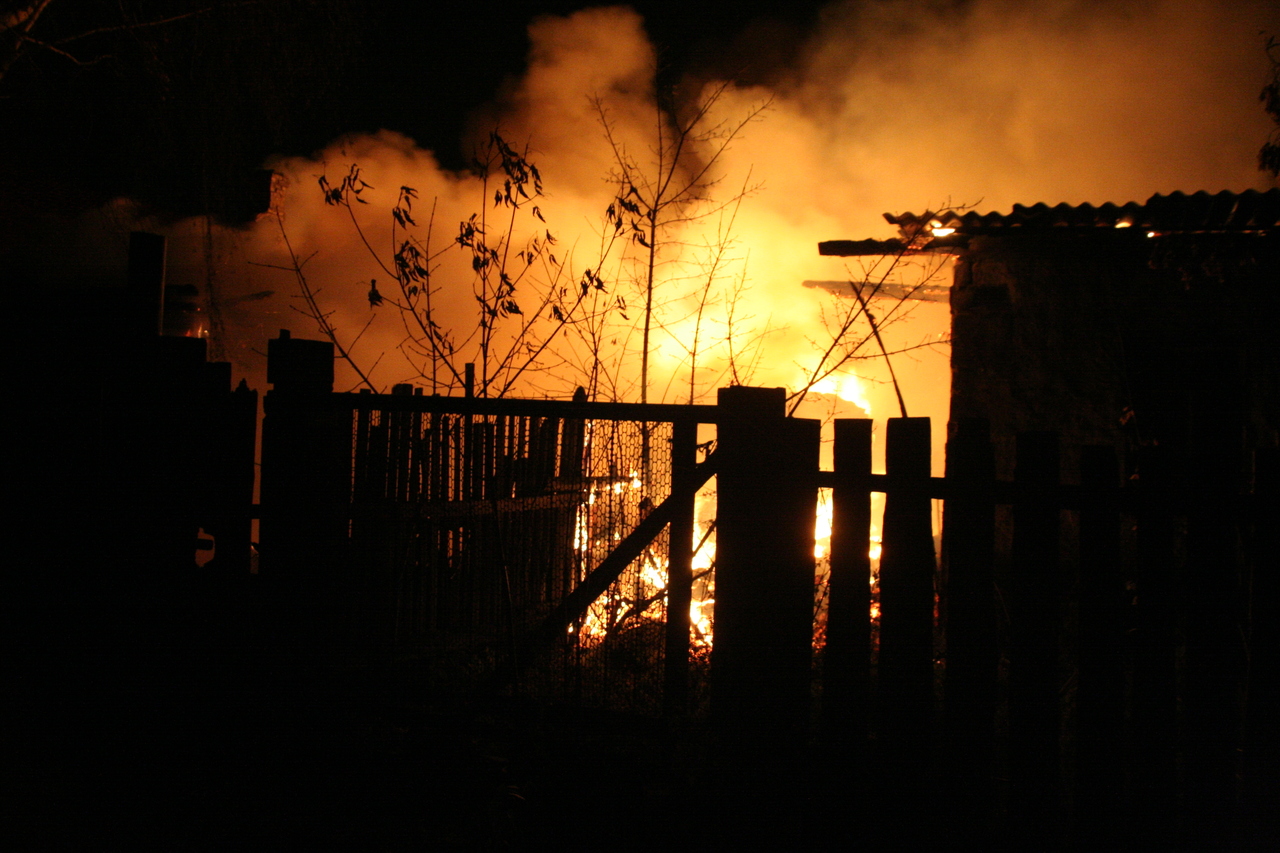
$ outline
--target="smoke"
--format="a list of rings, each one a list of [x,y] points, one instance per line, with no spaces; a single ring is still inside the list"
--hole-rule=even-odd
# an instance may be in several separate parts
[[[782,85],[790,115],[782,125],[806,124],[827,157],[815,171],[838,177],[856,208],[954,202],[1006,210],[1012,203],[1145,200],[1153,192],[1259,188],[1266,184],[1255,168],[1256,151],[1268,127],[1256,98],[1267,67],[1261,32],[1280,28],[1280,14],[1270,2],[1052,2],[1031,4],[988,0],[962,5],[917,2],[849,3],[831,7],[805,61]]]
[[[1262,32],[1280,33],[1278,13],[1270,2],[1072,2],[890,0],[831,4],[790,67],[771,69],[768,86],[728,86],[707,79],[685,86],[686,105],[719,90],[709,121],[731,125],[767,103],[714,164],[712,197],[724,201],[750,190],[743,202],[666,232],[650,399],[689,400],[689,345],[695,330],[702,338],[696,394],[733,380],[795,388],[803,383],[825,344],[833,297],[800,282],[862,277],[856,265],[816,255],[820,240],[890,236],[880,213],[961,204],[1006,211],[1013,203],[1120,203],[1174,191],[1265,189],[1272,181],[1256,170],[1256,153],[1270,126],[1256,99],[1267,69]],[[390,287],[342,209],[325,205],[316,178],[340,179],[354,163],[370,186],[356,212],[369,242],[386,262],[392,251],[389,210],[401,185],[416,188],[419,234],[431,220],[433,247],[446,248],[461,222],[488,203],[477,176],[443,171],[435,157],[402,136],[386,133],[339,140],[312,158],[273,162],[284,179],[276,200],[281,222],[267,215],[247,234],[233,235],[245,259],[267,266],[224,268],[221,296],[276,291],[272,304],[254,303],[254,322],[228,322],[228,347],[242,372],[257,376],[262,333],[280,326],[314,336],[314,322],[300,315],[288,266],[281,225],[329,317],[363,361],[382,385],[413,379],[426,362],[401,357],[408,332],[394,309],[369,307],[370,279]],[[539,203],[568,274],[559,284],[575,288],[583,271],[598,263],[612,230],[602,215],[620,189],[609,180],[618,167],[601,122],[627,154],[644,165],[656,149],[655,52],[635,11],[615,6],[533,21],[528,70],[475,115],[475,147],[495,125],[540,168],[548,195]],[[626,308],[615,305],[599,356],[609,377],[600,394],[637,400],[639,304],[635,267],[615,248],[599,270]],[[945,420],[949,373],[945,345],[894,357],[910,413]],[[476,307],[465,257],[457,253],[436,272],[440,309],[460,335],[476,326]],[[918,304],[910,317],[888,328],[890,349],[908,348],[947,334],[947,306]],[[564,395],[587,380],[582,345],[519,388],[522,393]],[[899,413],[880,358],[855,363],[877,418]],[[712,140],[694,148],[690,169],[706,163],[716,146]],[[718,247],[730,262],[709,273],[706,258]],[[712,284],[700,322],[696,313],[706,283]],[[736,345],[730,374],[729,334]]]

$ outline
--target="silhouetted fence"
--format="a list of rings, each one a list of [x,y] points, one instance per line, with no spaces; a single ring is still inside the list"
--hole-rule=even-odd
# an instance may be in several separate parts
[[[870,474],[871,424],[865,420],[836,422],[835,471],[816,480],[834,489],[830,603],[824,657],[824,723],[832,741],[845,744],[883,797],[928,802],[951,830],[1030,843],[1053,837],[1098,842],[1119,832],[1136,842],[1229,843],[1266,819],[1275,790],[1277,689],[1269,674],[1277,664],[1277,602],[1272,531],[1276,518],[1275,450],[1259,451],[1248,481],[1231,465],[1201,465],[1196,459],[1229,456],[1218,451],[1175,460],[1161,448],[1143,448],[1125,483],[1112,448],[1084,448],[1078,472],[1062,472],[1056,435],[1044,433],[1018,435],[1014,481],[997,482],[992,444],[984,421],[951,425],[945,478],[930,478],[928,419],[890,419],[887,430],[886,475]],[[868,531],[871,491],[886,492],[880,564],[878,631],[869,618]],[[930,522],[932,499],[946,500],[942,564],[934,561]]]
[[[271,342],[275,389],[266,399],[262,490],[264,575],[274,579],[300,638],[422,647],[516,667],[552,650],[560,696],[640,710],[688,709],[694,494],[717,474],[714,648],[709,673],[713,715],[729,735],[782,746],[818,733],[883,802],[924,802],[953,830],[1028,842],[1048,836],[1101,840],[1122,824],[1136,838],[1204,837],[1248,825],[1275,789],[1276,683],[1259,676],[1276,665],[1277,601],[1272,539],[1276,505],[1275,450],[1259,451],[1246,479],[1223,451],[1174,460],[1164,448],[1144,448],[1122,468],[1113,448],[1070,449],[1079,470],[1065,470],[1056,435],[1018,435],[1013,480],[997,481],[995,455],[985,422],[952,424],[944,477],[931,477],[929,420],[889,419],[886,431],[886,474],[872,474],[872,422],[836,420],[833,472],[818,470],[819,423],[786,417],[783,389],[723,388],[716,408],[426,397],[400,387],[392,395],[332,394],[311,376],[332,364],[326,346],[285,339]],[[825,642],[815,651],[814,520],[818,488],[832,489],[833,519]],[[885,493],[876,619],[872,619],[872,493]],[[697,463],[697,427],[717,424],[716,450]],[[934,501],[945,501],[941,562],[934,550]]]
[[[483,668],[524,664],[551,649],[560,655],[557,689],[587,700],[649,708],[676,699],[688,659],[691,544],[672,560],[669,539],[693,543],[693,488],[684,488],[672,502],[673,484],[693,468],[698,422],[715,413],[707,407],[432,397],[398,385],[390,395],[328,393],[333,359],[328,345],[284,338],[271,342],[274,390],[267,396],[263,460],[264,574],[275,577],[282,601],[298,609],[298,635],[360,646],[428,648],[436,657]],[[631,535],[652,515],[664,523],[639,538]],[[668,619],[668,595],[675,603],[676,619]]]

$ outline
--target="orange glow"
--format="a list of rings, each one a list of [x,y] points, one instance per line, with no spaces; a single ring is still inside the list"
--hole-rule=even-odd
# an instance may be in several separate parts
[[[1123,4],[1123,13],[1101,9],[1085,23],[1055,14],[1056,5],[976,1],[965,4],[844,4],[798,46],[793,67],[777,70],[787,87],[730,86],[709,115],[713,128],[772,98],[769,112],[745,129],[711,175],[718,204],[746,191],[740,210],[705,206],[706,218],[678,217],[660,247],[650,400],[707,402],[716,388],[733,383],[796,388],[830,340],[822,336],[826,294],[801,288],[799,282],[849,279],[844,261],[816,255],[817,240],[893,236],[879,213],[978,203],[992,211],[1022,204],[1145,199],[1153,193],[1256,186],[1256,147],[1271,129],[1256,97],[1265,60],[1256,35],[1275,19],[1272,2]],[[434,154],[403,135],[385,132],[338,139],[313,157],[278,159],[274,212],[246,231],[209,230],[192,220],[169,227],[173,277],[204,280],[192,270],[216,255],[227,339],[218,341],[253,387],[266,388],[262,346],[267,333],[290,323],[298,336],[318,336],[296,313],[287,253],[273,213],[279,213],[297,258],[313,258],[305,272],[351,351],[383,388],[425,372],[422,355],[405,346],[404,320],[386,305],[372,310],[367,297],[370,279],[387,280],[365,247],[393,245],[391,207],[397,186],[415,187],[436,226],[436,248],[447,246],[459,222],[491,208],[475,175],[444,170]],[[618,190],[604,179],[615,165],[591,99],[603,98],[619,142],[640,155],[653,149],[655,51],[636,12],[617,7],[540,18],[531,25],[529,67],[488,111],[512,142],[527,146],[546,180],[545,227],[556,235],[564,277],[536,269],[521,285],[522,298],[540,285],[573,288],[585,269],[597,269],[603,285],[593,336],[566,336],[564,348],[510,390],[512,396],[567,398],[581,384],[597,399],[637,400],[642,283],[635,275],[636,244],[608,255],[602,214]],[[950,372],[947,348],[916,348],[948,334],[948,306],[919,304],[910,316],[883,329],[910,413],[934,418],[935,460],[945,439]],[[864,349],[844,372],[826,377],[812,389],[882,413],[898,406],[882,358]],[[468,259],[445,255],[434,272],[441,322],[467,335],[475,328]],[[624,532],[591,526],[600,502],[643,490],[636,471],[590,492],[575,523],[574,548],[585,555],[595,540],[618,541]],[[341,174],[358,162],[372,187],[357,212],[365,237],[322,199],[316,176]],[[715,536],[695,556],[694,636],[709,645],[713,636]],[[637,593],[602,595],[581,626],[584,642],[597,642]],[[638,567],[641,597],[664,590],[667,568],[659,562]],[[815,519],[814,558],[829,558],[830,501]],[[354,387],[354,373],[339,361],[337,389]],[[715,499],[699,497],[699,539]],[[878,529],[869,548],[874,567],[881,555]],[[517,251],[530,234],[514,234]]]
[[[814,393],[834,395],[842,399],[853,403],[869,415],[871,411],[871,403],[862,379],[854,373],[848,373],[842,375],[834,374],[827,376],[812,385],[810,390]]]

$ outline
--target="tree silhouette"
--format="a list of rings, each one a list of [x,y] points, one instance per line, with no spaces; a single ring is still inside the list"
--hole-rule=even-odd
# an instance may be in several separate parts
[[[715,199],[714,190],[720,181],[717,171],[726,152],[747,126],[770,108],[766,100],[734,118],[715,122],[713,114],[731,84],[721,83],[685,108],[677,105],[674,92],[668,92],[668,101],[655,100],[653,131],[646,155],[638,155],[620,138],[604,101],[597,97],[594,104],[615,164],[610,177],[618,189],[605,215],[616,234],[625,235],[640,252],[631,256],[631,278],[642,296],[640,402],[649,402],[651,344],[665,287],[682,276],[663,271],[679,265],[682,246],[673,239],[677,231],[726,211],[733,210],[756,189],[748,184],[729,199]],[[708,245],[708,284],[724,261],[725,234],[718,242]],[[699,328],[707,292],[705,287],[699,300]],[[696,358],[696,342],[689,355]]]
[[[1271,64],[1270,79],[1263,87],[1259,96],[1266,112],[1277,125],[1261,148],[1258,157],[1259,169],[1270,172],[1275,177],[1280,177],[1280,40],[1271,35],[1266,46],[1266,52]]]

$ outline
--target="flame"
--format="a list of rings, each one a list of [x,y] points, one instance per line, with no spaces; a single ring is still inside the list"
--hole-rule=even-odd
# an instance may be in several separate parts
[[[862,379],[854,373],[842,374],[844,375],[831,374],[814,383],[810,390],[814,393],[832,395],[857,405],[864,413],[871,414],[871,403]]]
[[[813,556],[816,560],[821,561],[829,558],[830,548],[830,539],[833,528],[833,507],[830,489],[820,489],[819,494],[815,524]]]

